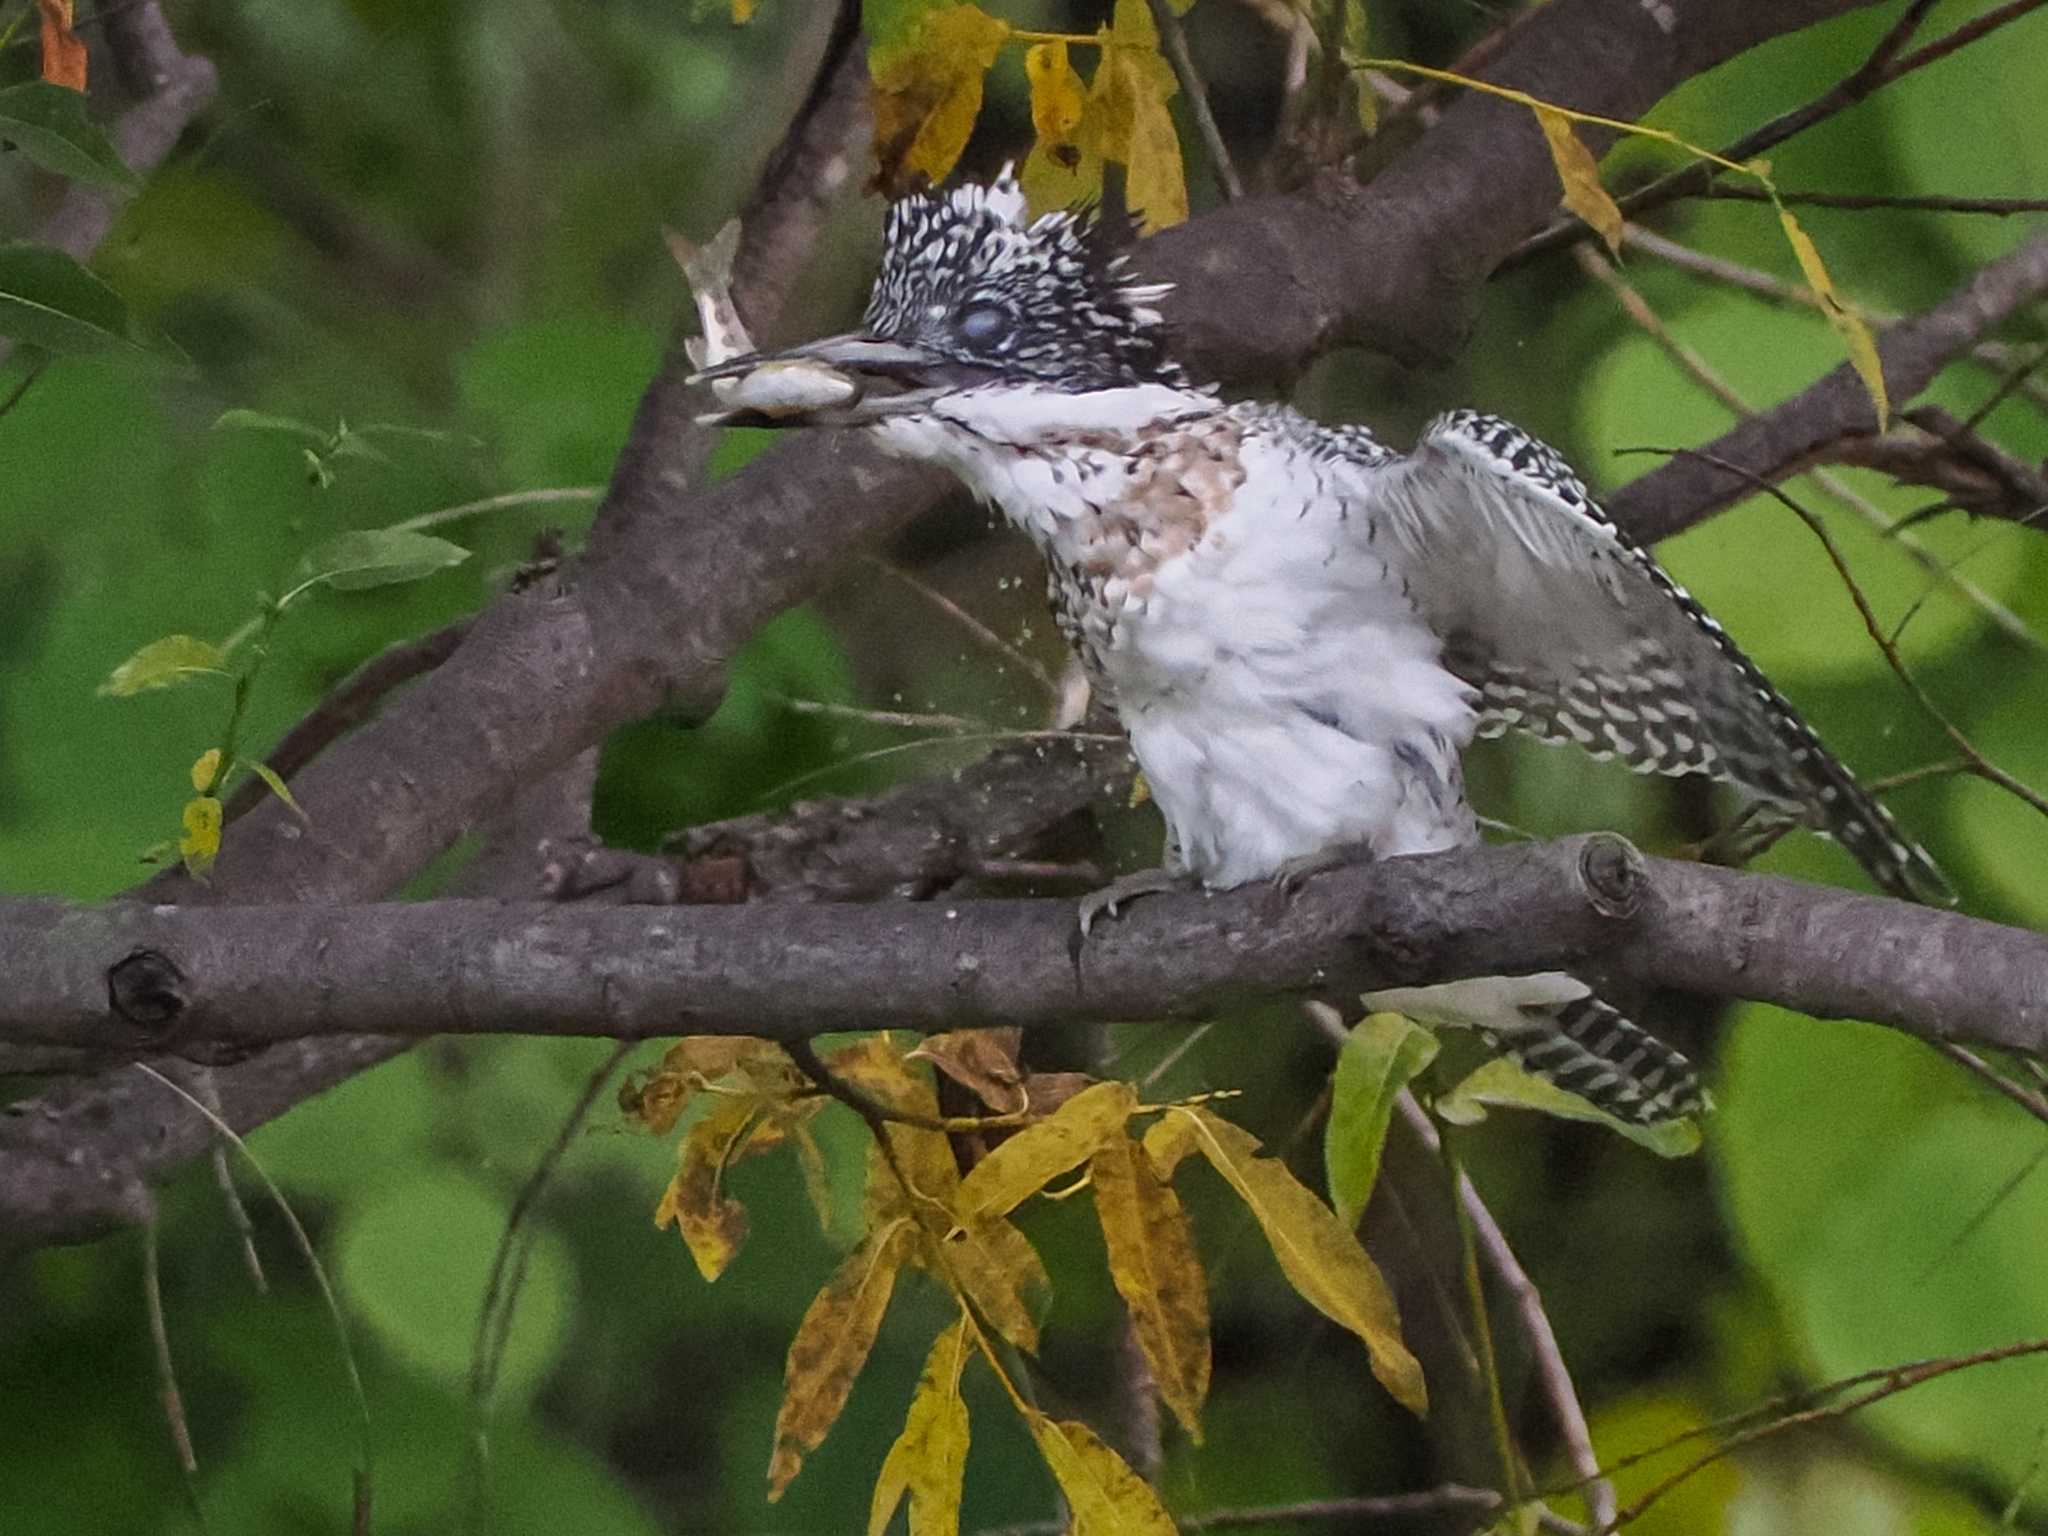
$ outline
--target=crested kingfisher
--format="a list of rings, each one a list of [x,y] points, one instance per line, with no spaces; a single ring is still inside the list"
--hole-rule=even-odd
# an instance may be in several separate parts
[[[1173,361],[1158,304],[1167,289],[1135,280],[1095,217],[1064,212],[1032,218],[1009,172],[993,183],[900,200],[887,215],[884,260],[859,332],[705,367],[732,420],[861,429],[894,454],[943,466],[1031,538],[1048,562],[1051,605],[1096,689],[1115,706],[1167,828],[1165,869],[1129,876],[1083,902],[1082,924],[1138,893],[1180,880],[1218,889],[1295,874],[1345,856],[1377,858],[1467,847],[1480,839],[1460,759],[1472,739],[1515,729],[1656,775],[1708,774],[1844,844],[1884,890],[1919,901],[1948,899],[1942,876],[1701,606],[1611,521],[1556,452],[1505,420],[1463,409],[1437,417],[1405,454],[1358,426],[1325,427],[1280,404],[1224,402]],[[1562,974],[1404,990],[1368,998],[1430,1022],[1472,1026],[1530,1071],[1630,1122],[1659,1122],[1702,1108],[1705,1094],[1688,1060]]]

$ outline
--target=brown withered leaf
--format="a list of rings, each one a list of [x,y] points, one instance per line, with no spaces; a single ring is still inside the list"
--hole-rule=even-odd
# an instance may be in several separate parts
[[[1127,1136],[1106,1139],[1090,1160],[1091,1186],[1115,1287],[1124,1301],[1160,1397],[1196,1443],[1201,1443],[1200,1414],[1211,1376],[1210,1323],[1205,1280],[1188,1217],[1173,1189],[1159,1178],[1147,1153]]]
[[[1023,1086],[1028,1112],[1048,1116],[1095,1082],[1089,1074],[1078,1072],[1032,1072],[1025,1077]]]
[[[984,78],[1011,32],[1010,25],[966,3],[925,11],[906,40],[870,51],[878,187],[892,198],[943,180],[955,165],[972,132],[982,102]]]
[[[928,1059],[951,1079],[975,1093],[997,1114],[1019,1114],[1028,1106],[1022,1087],[1023,1076],[1018,1059],[1022,1030],[1013,1027],[957,1031],[931,1036],[907,1054],[907,1059]]]
[[[45,81],[81,92],[87,89],[88,55],[86,45],[74,34],[74,0],[37,0],[41,29],[41,75]]]
[[[869,1536],[882,1536],[906,1492],[910,1498],[909,1536],[957,1536],[966,1456],[970,1439],[968,1411],[960,1393],[961,1374],[970,1349],[964,1319],[943,1331],[931,1349],[907,1413],[904,1428],[886,1456],[874,1489],[868,1526]]]
[[[802,1467],[803,1458],[821,1444],[840,1413],[877,1335],[913,1232],[911,1223],[900,1221],[870,1235],[850,1254],[807,1308],[788,1350],[783,1401],[778,1412],[768,1478],[770,1502],[777,1500]]]
[[[1199,1106],[1173,1108],[1168,1117],[1194,1120],[1194,1145],[1231,1186],[1258,1221],[1287,1279],[1312,1306],[1356,1335],[1366,1344],[1373,1373],[1397,1400],[1419,1416],[1427,1413],[1427,1395],[1421,1368],[1402,1338],[1396,1305],[1383,1277],[1350,1230],[1276,1159],[1259,1155],[1259,1142],[1250,1133]]]
[[[1029,1416],[1034,1437],[1071,1510],[1070,1536],[1175,1536],[1176,1528],[1152,1489],[1086,1425],[1073,1421],[1058,1421],[1034,1412]]]
[[[667,1134],[693,1098],[706,1086],[738,1071],[750,1089],[765,1096],[788,1096],[797,1092],[802,1082],[788,1056],[775,1043],[750,1036],[686,1036],[669,1047],[656,1067],[620,1088],[620,1108],[654,1134]]]
[[[1005,1215],[1055,1178],[1087,1160],[1109,1135],[1118,1134],[1137,1104],[1136,1093],[1128,1084],[1109,1082],[1096,1084],[1071,1098],[1050,1116],[1023,1129],[1002,1142],[968,1173],[960,1185],[956,1206],[963,1223],[971,1224]]]

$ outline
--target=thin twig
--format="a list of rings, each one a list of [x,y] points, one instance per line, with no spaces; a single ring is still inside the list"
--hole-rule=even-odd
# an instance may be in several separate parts
[[[1302,1501],[1290,1504],[1220,1510],[1176,1518],[1175,1525],[1183,1533],[1273,1523],[1355,1522],[1361,1529],[1376,1521],[1391,1521],[1440,1514],[1488,1515],[1501,1507],[1501,1497],[1496,1491],[1451,1484],[1409,1494]],[[1056,1536],[1068,1528],[1064,1521],[1040,1521],[983,1529],[977,1536]]]
[[[1896,56],[1932,5],[1932,0],[1916,0],[1858,68],[1821,96],[1776,118],[1727,146],[1719,159],[1742,164],[1824,120],[1864,100],[1887,85],[1972,43],[2036,8],[2048,0],[2015,0],[1983,15],[1904,57]],[[1712,162],[1697,160],[1616,201],[1626,217],[1635,217],[1679,198],[1695,195],[1714,182],[1718,167]],[[1504,269],[1563,246],[1578,244],[1593,232],[1582,221],[1561,220],[1518,245],[1499,265]]]
[[[2048,1097],[2032,1090],[1993,1068],[1983,1057],[1956,1042],[1943,1041],[1935,1043],[1937,1050],[1977,1076],[2044,1124],[2048,1124]]]
[[[962,731],[987,732],[993,728],[989,722],[947,713],[884,710],[829,701],[798,698],[766,690],[763,695],[771,702],[796,714],[842,719],[880,726],[957,732]]]
[[[358,1463],[354,1473],[351,1531],[356,1536],[369,1536],[373,1503],[374,1471],[372,1426],[368,1401],[349,1334],[346,1318],[315,1247],[290,1202],[242,1138],[225,1119],[188,1090],[147,1063],[134,1063],[132,1068],[176,1096],[205,1121],[216,1136],[232,1145],[243,1157],[279,1211],[319,1291],[337,1342],[355,1413],[358,1435]]]
[[[216,1185],[240,1242],[245,1266],[258,1295],[268,1294],[268,1286],[261,1259],[255,1245],[253,1221],[232,1176],[226,1143],[216,1139],[209,1154]],[[208,1068],[195,1073],[197,1092],[211,1110],[218,1114],[222,1109],[215,1074]]]
[[[2002,216],[2048,211],[2048,199],[2017,197],[1999,198],[1912,194],[1853,194],[1816,191],[1779,191],[1775,197],[1764,188],[1734,183],[1715,183],[1695,194],[1705,199],[1777,203],[1855,211],[1923,211]]]
[[[1818,516],[1781,489],[1729,460],[1697,450],[1677,449],[1668,451],[1697,457],[1745,480],[1795,513],[1821,542],[1853,600],[1869,634],[1891,668],[1926,713],[1952,741],[1968,763],[1971,772],[2008,791],[2043,816],[2048,818],[2048,799],[1991,762],[1944,713],[1906,667],[1896,645],[1888,638],[1835,541]]]
[[[905,585],[946,614],[975,639],[1021,668],[1056,699],[1061,694],[1059,684],[1044,667],[1014,644],[1005,640],[955,601],[900,566],[879,556],[863,556],[863,562],[882,571]]]
[[[1925,545],[1905,532],[1831,470],[1815,467],[1810,472],[1816,484],[1871,525],[1883,531],[1933,582],[1949,584],[1982,612],[2003,634],[2037,651],[2048,648],[2021,617],[1987,591],[1960,575]],[[1659,347],[1739,419],[1754,416],[1754,408],[1707,360],[1676,336],[1632,284],[1626,281],[1607,258],[1589,246],[1579,246],[1572,253],[1581,268],[1611,290],[1626,313]]]
[[[1211,110],[1205,85],[1194,64],[1180,19],[1166,0],[1149,0],[1150,9],[1167,57],[1188,103],[1211,161],[1224,201],[1235,201],[1244,197],[1244,188]]]
[[[144,1298],[160,1400],[179,1465],[184,1493],[188,1506],[203,1530],[206,1524],[195,1481],[198,1465],[171,1351],[161,1285],[159,1223],[153,1216],[143,1228],[143,1278]]]
[[[1698,250],[1640,225],[1628,224],[1624,231],[1625,243],[1674,267],[1739,289],[1770,302],[1795,305],[1824,313],[1826,302],[1806,286],[1730,259]],[[1993,339],[1974,343],[1966,354],[1974,361],[2003,374],[2021,366],[2018,349]],[[1898,322],[1901,316],[1896,312],[1864,306],[1859,311],[1866,320],[1882,329]],[[2037,404],[2048,408],[2048,386],[2028,378],[2019,389]]]
[[[1469,1178],[1461,1170],[1457,1185],[1459,1200],[1472,1227],[1482,1256],[1512,1299],[1531,1348],[1533,1366],[1556,1420],[1569,1464],[1578,1477],[1595,1527],[1612,1522],[1617,1508],[1613,1486],[1603,1478],[1585,1414],[1538,1288],[1522,1267],[1507,1238]],[[1420,1141],[1434,1149],[1441,1140],[1427,1113],[1405,1089],[1397,1101],[1400,1114]]]
[[[1894,1367],[1833,1383],[1805,1396],[1833,1395],[1849,1387],[1874,1380],[1880,1383],[1872,1390],[1846,1402],[1808,1408],[1786,1414],[1736,1434],[1668,1476],[1620,1512],[1611,1523],[1597,1528],[1593,1536],[1607,1536],[1637,1519],[1673,1489],[1705,1467],[1757,1441],[1791,1428],[1848,1416],[1876,1402],[1964,1369],[2048,1352],[2048,1338],[2017,1342],[1971,1354]],[[1638,1455],[1608,1469],[1613,1472],[1644,1458]],[[1679,1442],[1675,1440],[1642,1455],[1658,1454]],[[1690,1431],[1684,1439],[1707,1431]]]
[[[515,1241],[520,1237],[526,1218],[559,1167],[608,1082],[639,1041],[620,1041],[588,1079],[554,1138],[520,1188],[509,1209],[479,1309],[468,1384],[469,1454],[473,1493],[470,1508],[478,1529],[487,1529],[490,1505],[488,1479],[489,1453],[487,1418],[520,1286],[508,1280]]]

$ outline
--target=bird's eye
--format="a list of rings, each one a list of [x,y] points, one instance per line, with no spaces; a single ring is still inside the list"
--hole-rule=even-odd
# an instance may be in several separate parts
[[[962,341],[975,348],[990,348],[998,345],[1008,337],[1013,325],[1008,311],[998,304],[987,302],[972,302],[962,308],[955,320],[955,329]]]

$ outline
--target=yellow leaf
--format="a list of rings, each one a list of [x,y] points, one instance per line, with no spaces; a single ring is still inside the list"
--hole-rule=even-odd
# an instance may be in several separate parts
[[[1091,1185],[1114,1283],[1129,1311],[1135,1335],[1146,1358],[1159,1395],[1197,1444],[1201,1439],[1199,1418],[1210,1380],[1210,1321],[1205,1281],[1187,1215],[1173,1189],[1159,1178],[1142,1147],[1120,1134],[1103,1143],[1090,1161]]]
[[[1258,1155],[1259,1143],[1251,1134],[1199,1106],[1174,1108],[1169,1114],[1195,1121],[1195,1145],[1237,1193],[1261,1226],[1287,1279],[1312,1306],[1362,1339],[1368,1350],[1373,1373],[1397,1400],[1419,1416],[1427,1412],[1427,1394],[1420,1366],[1403,1342],[1395,1303],[1385,1281],[1352,1232],[1277,1160]]]
[[[86,45],[73,33],[74,13],[73,0],[37,0],[41,26],[41,71],[43,80],[81,92],[87,89],[88,55]]]
[[[1067,42],[1058,40],[1031,46],[1025,56],[1026,75],[1029,82],[1032,118],[1039,148],[1055,149],[1071,146],[1083,119],[1085,87],[1070,61]],[[1078,150],[1063,162],[1069,164],[1078,159]]]
[[[1130,792],[1127,803],[1127,808],[1136,810],[1151,799],[1150,785],[1141,770],[1134,773]]]
[[[1099,1083],[1068,1100],[1055,1113],[1008,1138],[972,1169],[961,1182],[956,1207],[963,1222],[970,1224],[1003,1216],[1055,1178],[1082,1163],[1112,1134],[1117,1134],[1136,1106],[1136,1095],[1127,1083]]]
[[[220,847],[223,815],[222,802],[212,795],[199,795],[185,803],[182,815],[184,833],[178,844],[178,850],[188,872],[196,877],[203,877],[216,859]]]
[[[1082,147],[1072,167],[1059,164],[1042,146],[1034,146],[1019,172],[1019,181],[1032,216],[1070,208],[1099,200],[1103,185],[1103,158],[1093,148]]]
[[[1188,1117],[1169,1113],[1151,1126],[1144,1135],[1143,1148],[1160,1179],[1169,1182],[1187,1154],[1194,1150],[1198,1124]]]
[[[1067,1536],[1175,1536],[1176,1528],[1151,1488],[1083,1423],[1053,1420],[1035,1412],[1029,1416],[1033,1433],[1048,1467],[1058,1483],[1072,1514]]]
[[[756,7],[756,0],[730,0],[730,15],[733,25],[746,25],[752,20]]]
[[[1545,138],[1562,186],[1565,206],[1597,231],[1612,252],[1619,254],[1622,243],[1624,220],[1620,209],[1602,185],[1596,160],[1575,132],[1570,119],[1556,108],[1540,102],[1532,108]]]
[[[1816,246],[1787,206],[1777,201],[1774,188],[1773,197],[1783,228],[1807,282],[1822,303],[1823,312],[1844,343],[1852,366],[1863,382],[1873,404],[1879,433],[1887,429],[1890,409],[1880,355],[1868,324],[1838,293]]]
[[[941,1246],[939,1273],[948,1278],[1009,1343],[1028,1354],[1037,1352],[1038,1332],[1033,1303],[1050,1285],[1041,1257],[1020,1229],[1003,1219],[952,1227],[951,1232],[927,1229],[927,1241]]]
[[[821,1444],[842,1409],[878,1334],[912,1230],[908,1223],[898,1222],[870,1235],[844,1262],[810,1303],[788,1350],[783,1401],[778,1412],[768,1476],[770,1502],[777,1500],[801,1468],[804,1456]]]
[[[765,1131],[763,1102],[751,1096],[725,1100],[690,1128],[679,1149],[679,1170],[657,1207],[654,1220],[658,1229],[674,1223],[706,1281],[715,1281],[736,1255],[749,1230],[746,1208],[723,1194],[724,1171],[749,1151],[763,1151],[781,1137],[756,1142],[757,1133]]]
[[[910,1496],[909,1536],[957,1536],[965,1463],[970,1437],[968,1411],[958,1388],[969,1348],[963,1319],[941,1333],[930,1352],[908,1410],[904,1428],[886,1456],[875,1486],[868,1527],[869,1536],[882,1536],[906,1491]]]
[[[201,754],[191,766],[190,777],[193,789],[199,795],[206,795],[215,788],[222,757],[221,749],[213,748]]]
[[[941,182],[955,165],[971,134],[982,100],[984,78],[1011,31],[1009,24],[964,3],[924,12],[908,39],[870,51],[878,183],[889,196],[900,196],[921,184]]]
[[[1181,148],[1166,94],[1146,89],[1143,83],[1133,83],[1134,114],[1126,186],[1126,201],[1132,213],[1141,219],[1151,233],[1187,220],[1189,205]],[[1133,73],[1137,81],[1148,82],[1155,78],[1139,71],[1120,49],[1116,56],[1123,68]]]

